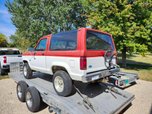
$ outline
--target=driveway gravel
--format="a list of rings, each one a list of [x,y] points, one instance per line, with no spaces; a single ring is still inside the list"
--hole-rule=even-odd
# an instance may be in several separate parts
[[[124,112],[124,114],[152,114],[152,82],[142,81],[144,80],[138,80],[136,84],[125,89],[127,91],[134,94],[135,96],[135,97],[134,101],[133,101],[131,106],[127,108]],[[16,83],[11,79],[2,79],[4,80],[0,80],[0,114],[32,114],[28,110],[25,103],[21,103],[17,98],[16,93]],[[48,109],[46,106],[44,109],[36,113],[37,114],[49,114]]]

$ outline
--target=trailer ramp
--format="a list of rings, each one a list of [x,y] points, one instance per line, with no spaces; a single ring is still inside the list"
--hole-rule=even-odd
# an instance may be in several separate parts
[[[13,63],[15,64],[11,64],[10,71],[9,75],[15,82],[24,81],[30,86],[34,86],[39,92],[41,96],[43,101],[47,104],[48,104],[50,110],[56,110],[54,111],[58,113],[56,114],[117,114],[130,104],[134,98],[134,95],[125,91],[115,87],[112,85],[108,83],[103,83],[85,84],[80,82],[76,82],[74,83],[75,87],[75,90],[71,96],[66,97],[58,96],[54,90],[53,85],[51,81],[51,76],[40,73],[35,72],[32,79],[25,79],[22,73],[22,63]]]

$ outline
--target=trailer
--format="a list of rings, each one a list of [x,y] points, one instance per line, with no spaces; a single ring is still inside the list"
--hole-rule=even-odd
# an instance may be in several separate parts
[[[120,113],[123,109],[129,105],[135,97],[133,94],[127,92],[116,87],[112,84],[108,83],[102,83],[104,82],[98,83],[93,83],[87,84],[80,82],[74,82],[73,94],[67,97],[64,97],[60,96],[54,91],[52,82],[51,81],[51,76],[39,73],[40,72],[35,72],[33,78],[31,79],[25,79],[22,73],[23,67],[23,63],[11,63],[9,76],[17,83],[17,95],[20,101],[26,101],[26,104],[29,110],[32,112],[38,111],[40,107],[41,102],[39,101],[41,100],[46,103],[49,107],[49,111],[54,113],[57,114],[116,114]]]

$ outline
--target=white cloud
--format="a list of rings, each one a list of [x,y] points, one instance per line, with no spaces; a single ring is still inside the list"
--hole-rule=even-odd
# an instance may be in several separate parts
[[[3,9],[0,9],[0,18],[4,19],[5,20],[10,20],[11,16],[11,14],[5,9],[1,10]]]
[[[14,26],[12,25],[13,26],[8,26],[0,23],[0,33],[2,33],[6,35],[8,37],[13,34],[14,34],[16,30]]]
[[[9,14],[7,10],[2,10],[1,8],[0,13],[0,14],[4,15],[8,15]]]
[[[0,9],[0,33],[4,34],[8,37],[13,34],[15,33],[16,29],[14,25],[12,24],[11,17],[10,13],[6,10],[8,9]]]
[[[7,36],[8,37],[15,33],[16,29],[11,20],[11,15],[8,11],[8,10],[5,6],[5,1],[2,1],[0,0],[1,1],[0,4],[0,33],[1,33]]]

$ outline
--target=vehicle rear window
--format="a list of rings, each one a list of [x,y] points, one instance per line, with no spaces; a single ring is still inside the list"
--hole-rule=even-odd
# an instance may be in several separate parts
[[[102,33],[91,31],[87,31],[86,46],[88,50],[114,50],[114,48],[112,40],[110,35]]]
[[[77,45],[77,32],[75,29],[74,31],[64,32],[63,32],[56,34],[52,35],[50,49],[53,50],[75,50]]]
[[[15,50],[0,50],[0,55],[19,55],[21,53],[19,51]]]

